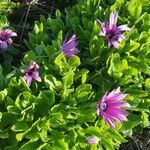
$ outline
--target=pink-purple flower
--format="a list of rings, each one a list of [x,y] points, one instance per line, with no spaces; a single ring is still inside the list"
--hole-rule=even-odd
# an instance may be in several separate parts
[[[78,45],[77,41],[76,36],[74,33],[69,40],[64,40],[62,46],[62,48],[61,49],[64,54],[67,58],[73,57],[75,55],[79,53],[79,50],[77,48],[77,43]]]
[[[16,36],[17,36],[17,34],[11,30],[9,29],[5,29],[7,30],[1,30],[0,33],[0,49],[4,50],[7,49],[8,46],[13,42],[11,37]]]
[[[95,137],[88,137],[87,139],[87,143],[91,145],[92,144],[98,144],[98,139]]]
[[[116,121],[120,123],[124,122],[122,121],[127,121],[126,115],[129,113],[124,109],[122,108],[125,107],[130,107],[129,103],[121,101],[128,96],[128,94],[124,94],[120,91],[120,87],[116,88],[118,89],[115,89],[109,93],[107,91],[100,101],[97,102],[97,113],[98,117],[99,115],[103,117],[104,121],[111,127],[115,128],[116,124],[115,126]]]
[[[39,72],[37,71],[39,68],[38,64],[37,64],[33,61],[31,61],[27,68],[28,69],[21,70],[21,71],[24,75],[24,77],[23,77],[26,82],[28,85],[29,87],[34,79],[35,80],[39,82],[41,82],[41,79],[39,75]]]
[[[118,26],[117,25],[118,13],[116,12],[112,12],[110,15],[109,22],[102,22],[99,20],[97,20],[99,25],[100,25],[101,29],[101,31],[99,35],[102,36],[106,37],[108,42],[108,47],[111,47],[112,46],[116,48],[119,48],[119,42],[123,41],[126,38],[120,33],[123,31],[129,31],[130,29],[126,24]]]

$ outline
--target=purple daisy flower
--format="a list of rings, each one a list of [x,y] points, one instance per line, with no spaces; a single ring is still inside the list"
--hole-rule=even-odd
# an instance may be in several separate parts
[[[28,69],[22,70],[21,71],[24,75],[24,77],[23,77],[26,82],[28,85],[29,87],[31,84],[32,80],[37,80],[35,81],[41,82],[41,78],[39,76],[39,72],[37,71],[39,67],[35,62],[31,61],[28,67],[26,68]]]
[[[91,145],[92,144],[98,144],[98,139],[94,137],[89,137],[88,136],[87,143]]]
[[[120,33],[123,31],[128,31],[131,29],[125,24],[126,25],[117,26],[118,13],[116,12],[113,13],[113,11],[110,15],[109,22],[102,22],[99,20],[97,20],[99,25],[100,25],[101,29],[101,31],[99,35],[106,37],[108,41],[108,47],[114,46],[115,48],[119,48],[119,42],[123,41],[126,38]]]
[[[129,113],[125,110],[121,108],[124,107],[130,107],[130,106],[127,102],[123,102],[121,101],[129,95],[127,94],[125,94],[121,93],[120,88],[119,86],[117,89],[115,89],[111,92],[110,93],[106,92],[106,93],[102,98],[101,100],[97,102],[97,115],[101,115],[106,123],[111,127],[115,128],[115,121],[122,123],[123,121],[127,121],[126,115]]]
[[[9,45],[13,42],[11,38],[11,37],[16,36],[17,36],[17,34],[11,30],[9,29],[5,29],[7,30],[1,30],[0,33],[0,49],[7,49],[8,45]]]
[[[68,41],[66,40],[63,42],[62,47],[61,49],[64,54],[67,58],[73,57],[74,55],[79,53],[79,50],[77,48],[77,43],[76,39],[77,41],[76,36],[74,33],[72,36]]]

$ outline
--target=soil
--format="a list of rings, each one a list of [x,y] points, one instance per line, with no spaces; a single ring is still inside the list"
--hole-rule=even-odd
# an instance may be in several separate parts
[[[150,129],[146,128],[144,129],[142,134],[138,134],[136,133],[135,135],[135,133],[130,137],[127,138],[128,142],[123,144],[121,144],[120,149],[121,150],[150,150]]]

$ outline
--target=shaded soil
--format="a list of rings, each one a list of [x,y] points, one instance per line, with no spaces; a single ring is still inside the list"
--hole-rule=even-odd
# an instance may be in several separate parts
[[[147,129],[144,129],[142,134],[138,134],[136,133],[135,135],[135,133],[131,136],[133,137],[129,137],[127,138],[128,142],[123,144],[121,144],[120,150],[150,150],[150,129],[146,128]]]

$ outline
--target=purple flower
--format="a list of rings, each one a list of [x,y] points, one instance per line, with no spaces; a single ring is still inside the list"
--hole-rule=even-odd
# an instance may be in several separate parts
[[[124,107],[130,107],[130,105],[126,102],[122,102],[123,99],[129,95],[127,94],[125,94],[121,93],[120,88],[119,86],[116,90],[115,88],[112,92],[108,93],[107,91],[106,93],[102,98],[101,100],[97,102],[97,115],[101,115],[106,123],[111,127],[115,128],[115,121],[122,123],[123,121],[127,121],[126,115],[129,113],[125,110],[121,108]]]
[[[79,53],[78,49],[77,48],[77,43],[76,39],[77,41],[76,36],[74,33],[72,36],[68,41],[66,40],[63,42],[62,47],[61,49],[64,54],[67,58],[73,57],[74,55]]]
[[[108,41],[108,47],[114,46],[115,48],[119,48],[119,42],[120,42],[126,38],[120,33],[123,31],[127,31],[131,29],[125,24],[126,25],[117,26],[117,23],[118,13],[116,12],[113,13],[113,11],[110,15],[109,22],[102,22],[99,20],[97,20],[99,25],[100,25],[101,29],[101,31],[99,35],[106,37]]]
[[[5,29],[7,30],[1,30],[0,33],[0,49],[7,49],[8,45],[9,45],[13,42],[12,41],[11,37],[13,36],[17,36],[17,34],[11,30],[9,29]]]
[[[98,142],[97,138],[93,137],[88,137],[87,142],[87,143],[91,145],[92,144],[98,144]]]
[[[37,71],[39,67],[35,62],[31,61],[27,68],[28,69],[22,70],[21,71],[24,75],[24,77],[23,77],[26,82],[28,85],[29,87],[31,84],[32,80],[35,80],[41,82],[41,78],[39,76],[39,72]]]

